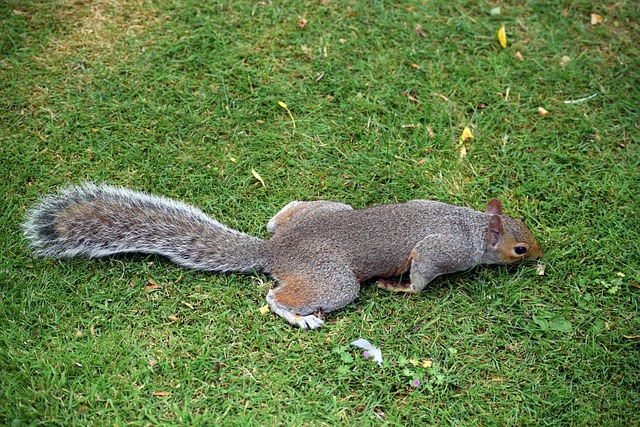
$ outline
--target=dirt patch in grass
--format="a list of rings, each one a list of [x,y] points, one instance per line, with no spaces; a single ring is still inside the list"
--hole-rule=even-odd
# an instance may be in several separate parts
[[[74,56],[80,51],[93,58],[116,53],[127,57],[127,49],[122,48],[127,39],[141,34],[164,20],[150,3],[144,0],[124,1],[105,0],[85,1],[70,0],[63,3],[57,10],[60,20],[69,30],[57,37],[53,37],[50,41],[51,51],[61,56]]]

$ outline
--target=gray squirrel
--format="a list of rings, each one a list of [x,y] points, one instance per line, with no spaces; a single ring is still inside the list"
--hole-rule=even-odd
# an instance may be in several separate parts
[[[539,259],[543,252],[531,231],[520,221],[503,215],[500,201],[492,198],[484,212],[434,201],[414,200],[403,203],[381,205],[357,210],[346,204],[329,201],[290,202],[267,223],[267,229],[272,235],[269,240],[263,240],[227,227],[194,207],[178,201],[118,187],[86,183],[43,198],[38,206],[31,210],[23,226],[24,232],[36,255],[59,258],[81,256],[90,258],[130,252],[159,254],[181,266],[200,270],[221,272],[268,273],[279,282],[279,286],[269,291],[266,299],[273,312],[303,329],[316,329],[323,325],[324,314],[340,309],[356,299],[362,282],[374,278],[389,279],[409,272],[410,284],[388,280],[378,281],[378,287],[399,292],[418,293],[437,276],[469,269],[478,264],[511,264],[522,260]]]

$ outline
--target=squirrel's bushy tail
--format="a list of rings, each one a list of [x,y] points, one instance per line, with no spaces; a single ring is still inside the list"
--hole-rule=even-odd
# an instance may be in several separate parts
[[[126,252],[153,253],[159,254],[184,267],[210,271],[269,272],[268,260],[261,255],[264,241],[229,228],[208,216],[198,209],[178,201],[117,187],[87,183],[83,185],[66,189],[44,198],[38,206],[31,210],[23,226],[25,235],[37,255],[52,257],[71,257],[76,256],[97,257]]]

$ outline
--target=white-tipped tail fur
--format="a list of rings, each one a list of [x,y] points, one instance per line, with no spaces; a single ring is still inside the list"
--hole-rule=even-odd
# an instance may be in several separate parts
[[[126,252],[155,253],[168,257],[172,261],[185,267],[208,271],[269,272],[269,263],[261,254],[264,241],[230,228],[213,219],[194,207],[178,201],[118,187],[88,183],[65,189],[56,194],[45,197],[40,204],[30,211],[27,220],[23,225],[24,233],[37,255],[49,257],[66,257],[83,256],[91,258]]]

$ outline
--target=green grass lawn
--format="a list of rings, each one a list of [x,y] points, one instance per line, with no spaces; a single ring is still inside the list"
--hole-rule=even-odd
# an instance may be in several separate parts
[[[630,426],[640,420],[640,154],[640,8],[637,1],[597,2],[346,1],[330,0],[264,2],[7,0],[0,5],[0,244],[0,423],[11,426],[162,425],[479,425]],[[260,309],[273,282],[265,276],[221,275],[182,270],[159,257],[133,255],[94,260],[34,259],[19,229],[27,208],[57,187],[89,180],[116,184],[173,197],[196,205],[229,226],[266,238],[266,221],[290,200],[332,199],[358,207],[417,198],[434,199],[481,209],[491,197],[501,198],[507,214],[524,219],[544,246],[545,275],[538,275],[534,264],[510,268],[479,268],[437,280],[418,296],[397,295],[365,285],[359,301],[332,315],[322,330],[307,333]],[[364,337],[383,350],[382,368],[348,343]],[[462,158],[459,140],[465,126],[473,133]],[[508,46],[502,49],[495,33],[505,25]]]

